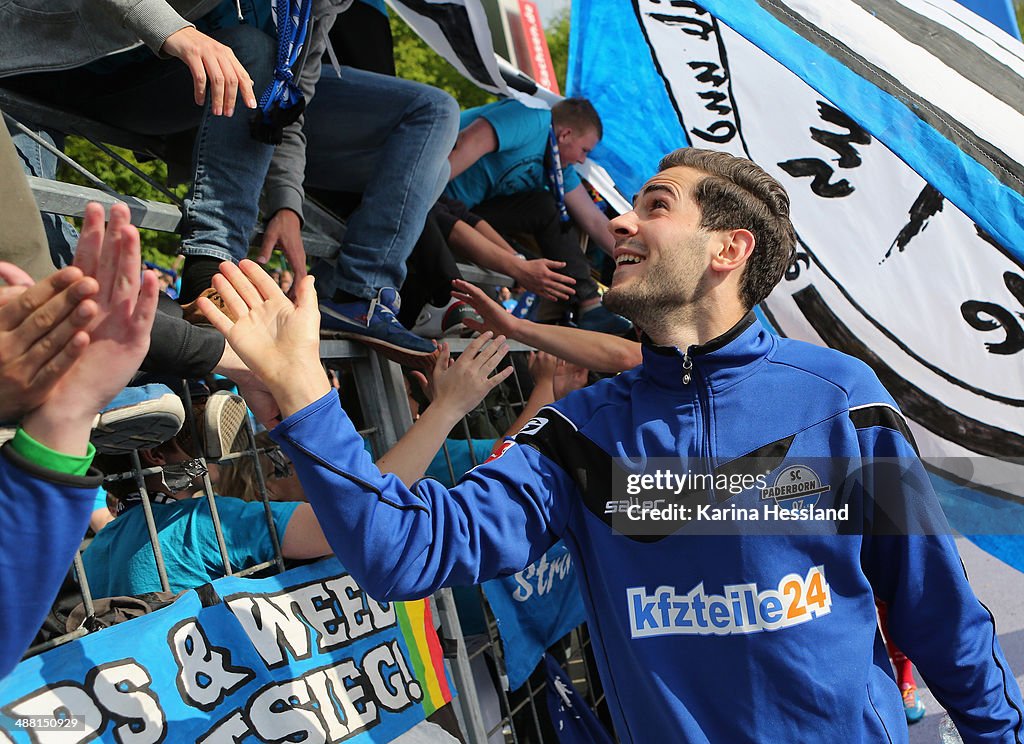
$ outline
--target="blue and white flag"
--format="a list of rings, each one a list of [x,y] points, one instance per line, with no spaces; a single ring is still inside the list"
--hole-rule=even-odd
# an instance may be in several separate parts
[[[512,576],[492,580],[483,584],[484,591],[497,623],[504,650],[506,671],[510,690],[516,690],[527,680],[549,647],[585,620],[585,612],[570,554],[564,543],[559,542],[535,563]]]
[[[762,309],[780,333],[840,349],[868,361],[901,405],[934,472],[1019,501],[1024,491],[1024,256],[1024,45],[1004,32],[948,0],[708,0],[702,4],[680,0],[636,0],[632,3],[574,3],[568,89],[591,99],[602,116],[606,136],[592,157],[606,168],[623,194],[630,195],[655,171],[660,156],[682,145],[719,149],[754,160],[786,185],[800,242],[795,263]]]

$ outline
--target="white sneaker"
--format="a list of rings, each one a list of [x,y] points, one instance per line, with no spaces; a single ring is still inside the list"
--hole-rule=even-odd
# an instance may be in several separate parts
[[[444,308],[428,304],[424,305],[411,332],[425,338],[442,338],[471,335],[472,331],[463,324],[463,319],[467,317],[483,322],[481,318],[472,307],[463,301],[452,298]]]
[[[247,425],[248,410],[243,398],[227,391],[218,391],[209,397],[205,406],[204,419],[206,450],[205,455],[207,459],[215,461],[246,450],[249,444]]]

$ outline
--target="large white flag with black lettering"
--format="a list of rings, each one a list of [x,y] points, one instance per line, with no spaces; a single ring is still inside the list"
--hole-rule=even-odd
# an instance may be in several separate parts
[[[574,5],[569,90],[592,99],[605,121],[605,138],[593,157],[607,168],[623,193],[630,194],[655,170],[659,156],[682,145],[716,148],[751,158],[783,182],[791,196],[800,245],[796,262],[762,309],[781,334],[831,345],[868,361],[911,419],[923,455],[965,458],[939,462],[939,470],[1008,495],[1022,495],[1024,436],[1024,45],[990,24],[947,0],[721,0],[636,0],[632,3],[578,2]]]

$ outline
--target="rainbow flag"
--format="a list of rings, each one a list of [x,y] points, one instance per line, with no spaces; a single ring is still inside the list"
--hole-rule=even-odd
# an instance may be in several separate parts
[[[446,674],[440,641],[436,633],[428,600],[423,600],[394,603],[400,628],[409,649],[415,677],[421,682],[424,691],[423,708],[427,716],[451,701],[453,697],[452,688]]]

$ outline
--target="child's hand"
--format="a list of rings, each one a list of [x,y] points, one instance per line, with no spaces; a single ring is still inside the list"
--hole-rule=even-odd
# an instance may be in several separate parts
[[[558,400],[572,392],[586,386],[588,377],[588,370],[572,363],[559,359],[556,365],[552,382],[554,399]]]
[[[555,374],[556,365],[559,363],[559,358],[555,356],[542,351],[530,352],[528,364],[528,369],[535,385],[551,385]]]
[[[460,418],[477,406],[490,391],[508,377],[513,371],[511,366],[495,374],[491,374],[509,351],[504,336],[498,336],[491,341],[492,333],[485,332],[471,342],[457,360],[451,363],[448,345],[443,344],[432,374],[430,385],[433,395],[431,406],[441,408],[455,419]]]

